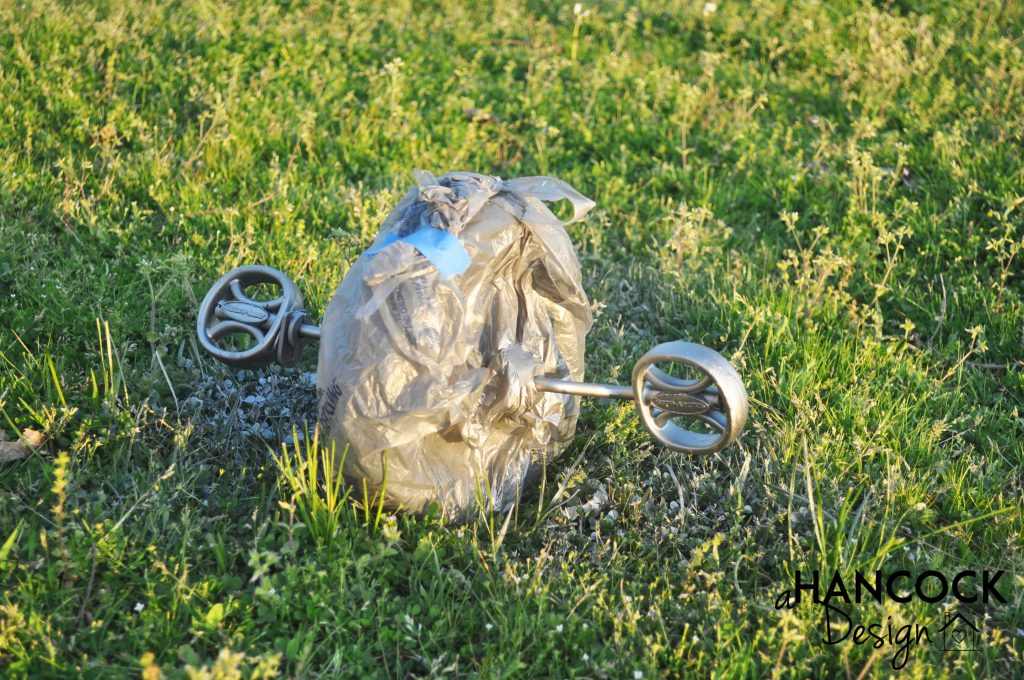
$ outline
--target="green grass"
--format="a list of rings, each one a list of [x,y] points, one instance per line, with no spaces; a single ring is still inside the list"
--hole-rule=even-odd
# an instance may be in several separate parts
[[[1004,569],[1009,602],[963,609],[984,619],[987,636],[975,654],[944,654],[935,643],[915,648],[899,677],[1004,677],[1023,674],[1024,258],[1024,14],[1016,2],[721,2],[589,2],[577,16],[568,2],[294,4],[10,1],[0,6],[0,429],[9,440],[26,427],[46,432],[47,446],[26,460],[0,464],[0,672],[13,677],[167,675],[541,677],[889,677],[894,647],[822,643],[818,607],[777,611],[772,604],[797,571]],[[692,339],[719,349],[737,365],[751,393],[751,420],[739,444],[712,458],[692,459],[654,447],[628,405],[588,402],[573,444],[513,514],[458,527],[383,513],[357,490],[318,496],[302,447],[283,453],[284,425],[269,442],[209,416],[236,410],[238,400],[207,398],[201,410],[185,405],[200,383],[239,377],[198,354],[193,335],[197,301],[218,275],[241,263],[268,263],[295,278],[315,317],[418,168],[561,177],[599,203],[584,222],[570,226],[597,314],[588,342],[588,378],[625,381],[641,351],[661,340]],[[941,604],[856,606],[857,616],[873,621],[941,623]],[[581,509],[601,487],[609,498],[601,510]]]

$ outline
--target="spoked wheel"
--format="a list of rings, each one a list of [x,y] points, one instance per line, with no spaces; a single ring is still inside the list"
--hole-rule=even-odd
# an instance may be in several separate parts
[[[655,440],[670,449],[696,454],[711,453],[722,450],[738,437],[746,421],[748,412],[748,396],[738,373],[724,357],[710,348],[690,342],[674,341],[658,345],[644,355],[634,367],[632,378],[634,397],[642,422]],[[676,365],[674,372],[687,374],[694,377],[684,378],[671,375],[672,364]]]
[[[217,281],[208,291],[201,304],[197,321],[197,333],[201,347],[215,358],[232,367],[252,369],[264,367],[275,361],[285,366],[293,366],[298,363],[303,345],[311,334],[307,332],[309,318],[304,310],[302,296],[296,285],[282,272],[266,266],[243,266],[233,270]],[[264,300],[255,299],[246,292],[258,286],[267,286],[280,290],[279,296]]]

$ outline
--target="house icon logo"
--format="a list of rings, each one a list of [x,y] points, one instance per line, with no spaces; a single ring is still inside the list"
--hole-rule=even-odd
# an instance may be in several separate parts
[[[977,626],[967,617],[958,612],[953,615],[946,614],[946,621],[939,631],[942,635],[943,645],[943,650],[950,652],[964,652],[977,651],[980,634]]]

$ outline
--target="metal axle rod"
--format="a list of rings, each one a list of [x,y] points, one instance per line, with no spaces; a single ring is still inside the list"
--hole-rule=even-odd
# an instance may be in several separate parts
[[[630,386],[577,382],[545,377],[535,377],[534,384],[540,391],[594,398],[609,398],[634,401],[641,420],[655,440],[670,449],[691,453],[711,453],[723,449],[738,437],[747,419],[748,400],[742,381],[730,363],[714,350],[695,343],[675,341],[660,344],[642,356],[634,368]],[[233,270],[216,282],[202,301],[197,322],[197,334],[204,349],[220,361],[237,368],[259,368],[276,362],[286,366],[297,365],[304,345],[321,338],[321,331],[304,310],[300,292],[293,282],[281,272],[264,266],[245,266]],[[283,294],[271,300],[255,300],[245,294],[245,287],[263,283],[279,285]],[[239,334],[249,335],[256,342],[253,347],[237,351],[220,346],[222,338]],[[658,368],[657,364],[680,364],[700,378],[686,380],[675,377]],[[677,417],[704,423],[704,432],[687,429],[674,422]]]
[[[542,391],[595,398],[610,398],[622,400],[632,400],[634,395],[631,387],[611,384],[585,383],[549,378],[536,378],[534,382],[537,388]]]

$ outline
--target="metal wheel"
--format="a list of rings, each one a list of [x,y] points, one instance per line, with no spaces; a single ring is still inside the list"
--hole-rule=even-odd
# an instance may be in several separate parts
[[[634,367],[632,378],[634,396],[642,422],[655,440],[670,449],[697,454],[712,453],[723,449],[736,439],[745,424],[748,411],[748,397],[738,373],[726,359],[710,348],[690,342],[674,341],[658,345],[644,355]],[[678,378],[659,368],[656,364],[681,364],[687,372],[699,376],[691,379]],[[691,429],[696,421],[702,424],[699,430]]]
[[[197,321],[197,333],[201,346],[215,358],[232,367],[252,369],[266,366],[276,361],[286,366],[295,366],[298,362],[303,340],[300,336],[301,327],[308,319],[304,310],[302,296],[296,285],[283,273],[270,267],[252,265],[236,268],[219,279],[208,291],[201,304]],[[281,295],[269,300],[257,300],[246,294],[246,289],[260,284],[269,284],[280,289]],[[239,335],[248,335],[254,344],[247,348],[235,349],[228,344],[227,339]]]

